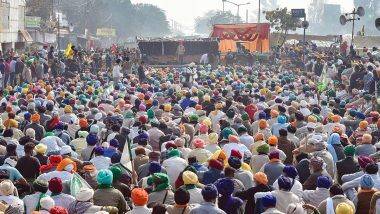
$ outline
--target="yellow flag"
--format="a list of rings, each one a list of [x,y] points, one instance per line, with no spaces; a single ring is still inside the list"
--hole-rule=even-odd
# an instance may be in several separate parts
[[[67,58],[72,59],[73,58],[73,54],[72,45],[73,47],[72,43],[68,43],[67,48],[66,48],[64,53]]]

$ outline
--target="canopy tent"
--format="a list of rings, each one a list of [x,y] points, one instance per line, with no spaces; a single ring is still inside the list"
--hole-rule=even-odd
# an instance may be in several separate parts
[[[220,39],[219,50],[223,53],[227,52],[230,48],[231,51],[236,51],[236,42],[242,43],[244,47],[252,52],[254,51],[263,52],[268,52],[270,47],[269,44],[270,25],[267,23],[262,23],[258,24],[254,23],[248,23],[244,24],[217,24],[213,26],[213,30],[210,37],[218,38]]]

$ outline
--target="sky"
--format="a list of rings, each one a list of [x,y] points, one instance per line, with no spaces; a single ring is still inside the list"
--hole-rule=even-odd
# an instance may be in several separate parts
[[[130,0],[134,3],[147,3],[155,5],[166,11],[167,16],[170,21],[173,20],[188,28],[193,28],[195,18],[201,16],[210,10],[222,10],[222,0]],[[240,17],[241,15],[244,21],[247,8],[251,17],[252,13],[257,13],[258,3],[259,0],[230,0],[237,3],[245,3],[250,2],[250,5],[240,7]],[[281,7],[296,8],[307,8],[311,0],[278,0]],[[342,5],[342,10],[353,10],[353,0],[325,0],[326,3],[333,3]],[[235,14],[237,11],[237,7],[226,3],[224,9],[229,10]]]

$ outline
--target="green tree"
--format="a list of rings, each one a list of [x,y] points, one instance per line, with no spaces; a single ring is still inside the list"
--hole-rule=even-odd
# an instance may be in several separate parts
[[[52,8],[53,5],[51,0],[27,0],[26,3],[26,12],[25,10],[26,15],[34,16],[38,16],[37,15],[43,19],[46,20],[50,18],[53,7]]]
[[[169,24],[166,18],[165,12],[161,9],[153,5],[149,4],[138,4],[136,5],[135,6],[135,11],[137,15],[138,13],[137,19],[137,23],[140,29],[139,34],[139,35],[144,36],[150,36],[152,37],[168,35],[170,33]]]
[[[209,10],[205,15],[201,17],[197,17],[195,21],[195,32],[199,34],[210,34],[213,25],[216,24],[225,24],[240,23],[242,22],[241,18],[234,15],[229,11],[224,12],[222,11]]]
[[[284,8],[279,8],[275,10],[269,11],[264,11],[265,17],[270,24],[271,28],[275,30],[280,35],[278,38],[277,43],[280,47],[281,46],[285,43],[287,35],[288,35],[289,31],[295,31],[297,28],[299,21],[299,19],[297,19],[293,18],[291,14],[287,9],[286,7]]]
[[[83,34],[86,28],[91,34],[95,34],[97,28],[107,27],[116,29],[116,33],[119,39],[124,39],[128,37],[141,36],[162,36],[170,34],[169,25],[165,12],[161,9],[153,5],[147,4],[132,4],[130,0],[59,0],[59,5],[57,0],[27,0],[27,15],[41,16],[48,20],[50,19],[53,9],[57,11],[61,11],[66,15],[68,22],[74,25],[74,31],[78,33]]]

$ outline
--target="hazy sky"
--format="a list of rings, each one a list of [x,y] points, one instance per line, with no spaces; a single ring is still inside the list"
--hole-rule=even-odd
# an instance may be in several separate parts
[[[134,3],[148,3],[156,5],[166,11],[169,19],[172,19],[187,27],[193,27],[195,18],[202,15],[206,12],[210,10],[222,10],[222,0],[130,0]],[[250,2],[250,5],[246,6],[242,6],[240,9],[240,15],[245,20],[246,9],[248,9],[250,13],[257,13],[258,4],[258,0],[230,0],[237,3],[243,3]],[[281,6],[285,6],[289,8],[307,8],[311,0],[278,0]],[[353,0],[325,0],[326,3],[340,3],[344,10],[351,10],[353,7]],[[236,6],[226,3],[225,6],[226,10],[231,10],[235,14],[237,10]]]

